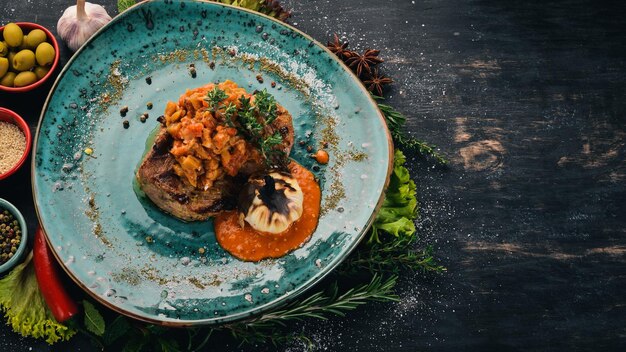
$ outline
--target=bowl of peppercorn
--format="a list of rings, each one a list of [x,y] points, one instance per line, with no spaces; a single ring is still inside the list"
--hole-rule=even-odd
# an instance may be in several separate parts
[[[10,271],[15,266],[19,264],[26,250],[27,242],[27,229],[25,221],[18,209],[6,200],[0,198],[0,274]]]

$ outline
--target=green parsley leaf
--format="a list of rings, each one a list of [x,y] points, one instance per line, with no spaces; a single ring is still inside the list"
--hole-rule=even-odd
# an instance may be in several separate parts
[[[84,323],[87,330],[93,333],[98,336],[102,336],[105,331],[105,322],[102,316],[92,303],[86,300],[83,301],[84,313]]]
[[[106,346],[110,346],[121,337],[128,333],[131,327],[127,319],[123,316],[119,315],[105,330],[103,337],[103,341]]]

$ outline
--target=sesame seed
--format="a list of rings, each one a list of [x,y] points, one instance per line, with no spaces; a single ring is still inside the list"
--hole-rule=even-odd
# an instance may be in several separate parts
[[[8,171],[19,162],[26,148],[26,141],[25,136],[21,130],[14,124],[0,121],[0,175]]]

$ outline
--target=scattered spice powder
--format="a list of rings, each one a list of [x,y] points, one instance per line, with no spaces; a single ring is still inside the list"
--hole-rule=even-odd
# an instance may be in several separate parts
[[[0,174],[6,173],[8,171],[19,162],[26,148],[26,141],[25,136],[21,130],[16,125],[6,122],[0,121]]]

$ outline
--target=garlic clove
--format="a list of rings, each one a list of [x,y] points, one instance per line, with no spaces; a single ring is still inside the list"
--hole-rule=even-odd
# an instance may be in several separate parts
[[[286,231],[292,223],[298,220],[301,216],[303,212],[303,193],[296,179],[285,173],[275,171],[263,176],[252,176],[244,186],[239,196],[239,212],[240,224],[242,227],[244,220],[253,228],[257,231],[264,233],[277,234]]]
[[[90,3],[83,0],[77,0],[77,5],[68,7],[60,18],[57,23],[57,31],[59,35],[65,42],[72,51],[76,51],[97,31],[106,24],[111,21],[111,18],[103,7],[99,5]]]

